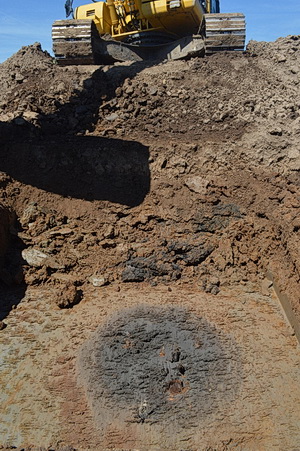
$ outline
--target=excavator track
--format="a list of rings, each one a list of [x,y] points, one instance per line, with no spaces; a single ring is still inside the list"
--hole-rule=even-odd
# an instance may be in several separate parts
[[[175,41],[166,42],[166,36],[160,35],[153,35],[147,34],[149,41],[145,42],[144,36],[140,34],[135,35],[136,39],[140,40],[143,36],[143,41],[138,44],[121,42],[108,37],[100,37],[92,20],[77,20],[63,20],[54,22],[52,29],[53,49],[57,63],[64,66],[69,65],[77,65],[110,64],[119,61],[161,61],[167,59],[179,59],[188,58],[192,56],[204,56],[204,41],[201,35],[187,36]]]
[[[97,34],[93,20],[61,20],[54,22],[52,29],[53,49],[58,65],[70,65],[95,64],[94,39]]]
[[[225,14],[219,13],[205,14],[205,52],[207,55],[221,51],[234,50],[244,50],[246,29],[245,18],[244,14],[240,13],[229,13]]]
[[[238,13],[233,14],[206,14],[204,34],[200,35],[187,36],[178,40],[167,43],[160,35],[149,35],[149,42],[144,40],[138,44],[115,41],[111,38],[102,39],[99,35],[93,20],[62,20],[54,22],[52,29],[53,49],[58,65],[77,65],[108,64],[117,61],[133,61],[175,59],[184,59],[194,56],[202,56],[221,51],[232,50],[243,50],[245,43],[245,15]]]

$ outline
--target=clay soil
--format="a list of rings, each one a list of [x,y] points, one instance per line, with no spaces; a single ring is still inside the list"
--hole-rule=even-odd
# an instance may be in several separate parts
[[[258,450],[294,450],[299,446],[299,346],[272,287],[288,298],[296,321],[300,320],[300,178],[300,36],[289,36],[272,43],[250,42],[245,53],[224,53],[209,57],[153,64],[125,63],[108,66],[61,67],[37,44],[24,48],[0,65],[0,264],[1,386],[5,387],[1,396],[0,443],[4,449],[31,449]]]

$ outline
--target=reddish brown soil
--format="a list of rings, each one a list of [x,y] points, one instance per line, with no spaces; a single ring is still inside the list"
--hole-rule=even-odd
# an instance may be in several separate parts
[[[19,219],[19,236],[27,248],[45,254],[40,263],[23,265],[26,284],[50,284],[66,280],[83,287],[99,277],[103,283],[142,281],[171,283],[176,280],[193,282],[201,280],[204,289],[216,291],[229,284],[250,281],[257,285],[270,270],[284,291],[289,295],[295,310],[299,309],[298,285],[299,281],[299,182],[300,156],[298,146],[299,126],[299,38],[292,36],[269,44],[252,42],[246,54],[225,54],[183,62],[170,62],[151,67],[140,64],[123,64],[112,67],[58,67],[37,45],[24,48],[0,66],[2,119],[1,126],[7,137],[1,148],[1,166],[6,182],[1,192],[7,206],[15,210]]]
[[[299,284],[300,280],[300,183],[299,179],[300,163],[299,137],[300,133],[300,36],[291,36],[272,43],[250,42],[247,53],[222,54],[203,59],[163,63],[153,66],[140,63],[98,67],[60,67],[36,45],[23,48],[0,66],[0,138],[0,200],[5,209],[15,212],[17,219],[11,227],[11,240],[7,238],[6,210],[1,211],[0,236],[0,254],[4,254],[4,240],[10,246],[2,265],[7,274],[1,278],[4,292],[15,298],[1,305],[1,319],[8,317],[12,308],[21,301],[27,286],[52,292],[52,303],[68,309],[86,298],[93,287],[121,287],[136,283],[142,286],[186,286],[218,297],[229,288],[247,285],[248,291],[264,293],[270,273],[288,297],[296,314],[300,318]]]

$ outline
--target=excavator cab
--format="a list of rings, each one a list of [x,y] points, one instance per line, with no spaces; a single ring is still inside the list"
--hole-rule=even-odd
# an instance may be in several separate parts
[[[220,1],[218,0],[203,0],[202,3],[202,5],[206,13],[220,13]]]

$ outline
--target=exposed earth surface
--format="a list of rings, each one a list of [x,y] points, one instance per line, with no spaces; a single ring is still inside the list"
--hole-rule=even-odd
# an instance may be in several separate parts
[[[289,36],[270,43],[250,41],[246,52],[217,54],[209,57],[158,63],[120,63],[113,66],[59,66],[37,43],[24,48],[0,65],[0,339],[0,449],[73,451],[117,449],[122,450],[298,450],[300,441],[300,352],[297,338],[300,316],[300,36]]]

